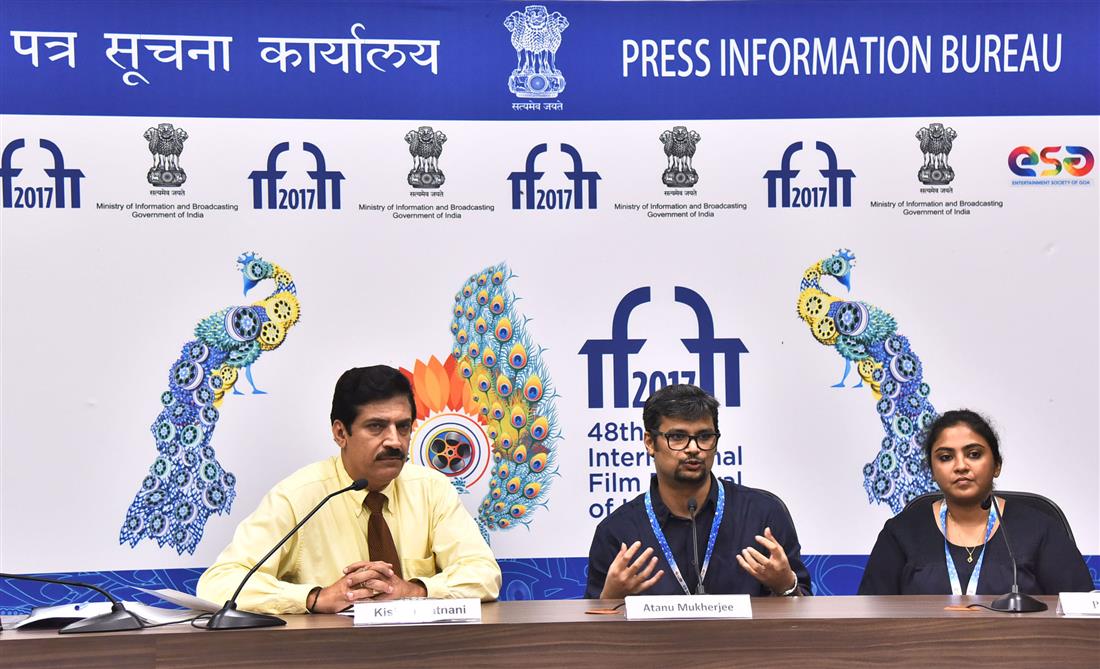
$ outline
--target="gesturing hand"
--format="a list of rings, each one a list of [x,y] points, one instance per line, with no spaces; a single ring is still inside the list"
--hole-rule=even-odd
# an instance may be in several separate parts
[[[652,547],[647,548],[634,558],[641,546],[641,542],[637,541],[628,547],[624,542],[610,566],[601,595],[601,599],[616,599],[643,592],[658,582],[664,574],[663,569],[653,573],[659,559],[654,555]]]
[[[790,567],[788,559],[782,546],[773,536],[769,527],[764,529],[764,536],[757,535],[754,539],[770,552],[767,557],[754,548],[746,547],[736,557],[740,566],[757,580],[766,586],[775,593],[784,593],[797,583],[797,576]]]

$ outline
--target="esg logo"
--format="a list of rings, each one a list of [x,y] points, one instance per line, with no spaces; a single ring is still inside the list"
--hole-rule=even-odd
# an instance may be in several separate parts
[[[1008,165],[1011,171],[1018,176],[1031,177],[1041,176],[1046,177],[1056,176],[1061,173],[1063,166],[1069,175],[1079,177],[1089,174],[1093,168],[1095,161],[1093,154],[1087,148],[1079,146],[1065,146],[1065,152],[1071,155],[1060,159],[1056,154],[1062,150],[1061,146],[1044,147],[1038,154],[1030,146],[1019,146],[1008,155]],[[1046,164],[1049,168],[1039,172],[1031,168],[1041,163]]]
[[[631,374],[629,367],[629,357],[640,352],[647,339],[633,339],[628,336],[628,324],[634,308],[651,301],[651,287],[640,287],[629,292],[621,299],[613,314],[611,339],[588,339],[578,353],[588,357],[588,407],[593,408],[604,408],[603,359],[609,355],[612,360],[613,405],[617,408],[642,407],[647,396],[666,385],[681,383],[696,384],[696,371],[651,372],[636,371]],[[688,288],[677,286],[675,290],[675,302],[689,306],[694,313],[698,331],[698,337],[680,339],[687,351],[698,356],[698,387],[714,395],[716,355],[722,355],[724,362],[725,392],[725,406],[740,406],[740,354],[749,352],[740,338],[715,338],[712,312],[701,295]],[[639,384],[632,403],[630,399],[631,378],[638,380]]]

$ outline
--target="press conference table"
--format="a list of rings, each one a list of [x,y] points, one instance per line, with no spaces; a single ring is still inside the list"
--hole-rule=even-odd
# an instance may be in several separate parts
[[[194,667],[351,667],[500,666],[647,667],[651,666],[722,667],[740,664],[761,667],[939,666],[964,665],[1100,667],[1100,618],[1086,619],[1055,616],[1057,597],[1045,597],[1049,611],[1029,614],[947,611],[945,605],[991,601],[991,597],[920,596],[916,597],[849,597],[753,598],[753,619],[728,620],[626,621],[622,615],[587,615],[586,610],[620,603],[577,600],[500,602],[484,605],[481,624],[417,626],[354,627],[349,617],[332,615],[286,616],[286,627],[231,631],[196,630],[186,624],[139,631],[104,634],[58,635],[54,630],[0,632],[0,667]]]

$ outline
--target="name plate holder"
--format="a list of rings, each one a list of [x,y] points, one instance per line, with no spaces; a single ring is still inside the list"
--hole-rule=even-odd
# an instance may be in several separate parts
[[[1100,592],[1093,591],[1091,592],[1063,592],[1059,594],[1058,610],[1061,614],[1074,617],[1079,616],[1100,617]]]
[[[627,620],[711,619],[752,618],[751,604],[749,595],[726,594],[720,595],[629,596],[625,598]]]
[[[474,598],[464,599],[402,599],[398,600],[357,602],[353,608],[353,625],[360,626],[447,623],[473,623],[481,621],[481,600]]]

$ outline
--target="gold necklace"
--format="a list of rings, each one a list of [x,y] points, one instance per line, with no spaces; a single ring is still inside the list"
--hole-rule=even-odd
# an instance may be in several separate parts
[[[972,564],[974,557],[974,553],[980,546],[976,545],[972,547],[963,546],[964,550],[967,552],[968,556],[967,560],[968,564]],[[950,509],[948,510],[946,516],[951,516]],[[944,532],[946,538],[946,527],[945,525]],[[944,524],[946,525],[946,519]]]

